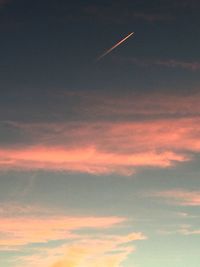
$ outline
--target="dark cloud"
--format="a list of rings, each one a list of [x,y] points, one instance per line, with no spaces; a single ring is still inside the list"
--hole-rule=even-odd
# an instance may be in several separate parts
[[[83,7],[83,11],[85,15],[94,17],[94,19],[98,19],[105,22],[125,23],[137,20],[140,21],[154,22],[159,21],[169,21],[173,20],[178,16],[185,15],[189,12],[195,12],[200,7],[199,2],[194,0],[192,1],[170,1],[172,0],[162,1],[158,0],[149,2],[149,1],[144,0],[142,1],[111,1],[106,4],[105,3],[88,5],[87,4]]]
[[[12,1],[10,0],[0,0],[0,7],[4,6],[10,3]]]
[[[21,146],[21,145],[29,143],[31,140],[33,138],[27,135],[26,135],[24,131],[20,131],[22,130],[14,124],[9,122],[0,122],[0,145],[1,147],[8,146],[15,146],[16,144]]]

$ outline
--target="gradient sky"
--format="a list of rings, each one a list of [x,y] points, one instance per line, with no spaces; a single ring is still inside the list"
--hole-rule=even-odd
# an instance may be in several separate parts
[[[0,0],[0,202],[0,267],[168,267],[198,267],[200,257],[200,181],[199,177],[200,155],[200,17],[200,0],[116,0],[86,1],[76,0]],[[97,58],[131,32],[136,32],[129,39],[99,61]]]

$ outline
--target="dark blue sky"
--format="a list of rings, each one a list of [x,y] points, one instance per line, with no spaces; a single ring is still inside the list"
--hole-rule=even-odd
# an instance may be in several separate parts
[[[93,1],[12,1],[2,4],[0,12],[1,16],[0,23],[1,45],[0,53],[1,86],[6,90],[37,90],[41,91],[45,88],[69,88],[75,90],[84,88],[93,90],[104,89],[111,86],[115,88],[139,86],[140,90],[148,84],[142,80],[144,76],[152,87],[159,85],[164,88],[163,79],[166,85],[171,82],[174,86],[180,86],[180,82],[187,83],[189,79],[197,82],[198,73],[188,74],[181,70],[156,67],[149,69],[131,65],[125,60],[121,62],[118,58],[133,58],[149,60],[167,60],[171,59],[184,62],[200,60],[199,47],[200,43],[199,30],[199,1]],[[105,50],[131,31],[135,31],[135,37],[130,40],[102,62],[95,64],[95,58]],[[114,63],[112,57],[116,57]]]

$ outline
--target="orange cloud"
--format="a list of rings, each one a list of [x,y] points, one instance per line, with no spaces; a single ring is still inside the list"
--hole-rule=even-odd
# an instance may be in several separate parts
[[[75,242],[71,244],[67,244],[51,249],[46,249],[45,255],[37,255],[25,258],[25,262],[31,267],[34,266],[43,267],[41,266],[54,267],[93,267],[93,266],[98,267],[102,266],[117,267],[128,257],[130,253],[133,253],[135,249],[132,243],[134,241],[140,240],[144,240],[147,238],[141,233],[134,233],[122,236],[116,235],[95,235],[83,237]]]
[[[119,252],[112,255],[105,249],[103,250],[97,246],[94,251],[93,249],[91,252],[89,248],[90,244],[88,243],[86,248],[80,246],[75,246],[69,250],[66,254],[66,258],[65,256],[64,259],[58,261],[52,265],[48,266],[51,267],[100,267],[105,266],[112,267],[116,267],[120,266],[122,262],[126,259],[129,253],[133,252],[134,251],[129,248],[122,249],[123,252]],[[103,243],[106,245],[106,242]]]
[[[121,223],[126,220],[124,218],[116,217],[81,217],[53,216],[40,218],[36,218],[24,216],[18,217],[2,217],[0,223],[1,234],[0,241],[0,248],[14,247],[33,243],[42,242],[46,242],[54,240],[65,240],[70,239],[77,238],[77,235],[73,234],[73,231],[78,229],[85,228],[100,228],[100,229],[113,227],[115,225]]]
[[[12,204],[1,205],[1,216],[0,227],[1,231],[0,240],[0,249],[3,251],[15,250],[19,252],[23,252],[29,249],[29,254],[24,256],[17,256],[16,259],[20,266],[39,267],[96,267],[104,266],[117,267],[135,250],[133,242],[140,240],[144,240],[147,238],[142,232],[133,232],[123,235],[117,234],[118,226],[123,226],[124,223],[127,223],[127,218],[119,217],[74,217],[61,215],[54,213],[53,215],[47,211],[43,215],[43,208],[36,207],[15,205],[19,214],[11,217],[12,208],[9,208]],[[74,232],[84,228],[94,230],[88,233]],[[35,246],[38,243],[45,243],[41,248]],[[107,231],[112,228],[112,235]],[[34,245],[32,250],[30,245]],[[9,211],[7,211],[7,206]]]

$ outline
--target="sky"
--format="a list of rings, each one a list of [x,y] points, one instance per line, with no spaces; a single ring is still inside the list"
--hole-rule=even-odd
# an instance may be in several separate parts
[[[200,248],[200,126],[200,32],[200,2],[196,0],[104,0],[98,1],[84,0],[0,0],[0,206],[0,267],[161,267],[198,267]],[[106,51],[134,31],[132,36],[109,53],[101,57]]]

